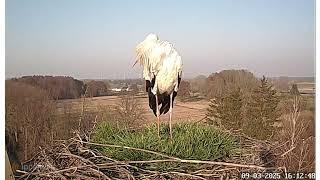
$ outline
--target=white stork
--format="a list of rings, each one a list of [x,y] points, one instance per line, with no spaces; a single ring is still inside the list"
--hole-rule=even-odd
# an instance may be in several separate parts
[[[173,102],[178,90],[181,79],[182,73],[182,62],[181,57],[178,53],[170,43],[165,41],[161,41],[157,35],[153,34],[149,34],[146,39],[137,45],[136,50],[136,61],[133,66],[138,62],[143,68],[143,77],[146,81],[146,92],[148,92],[149,100],[149,106],[157,118],[158,131],[158,135],[160,139],[160,114],[166,114],[169,110],[169,117],[170,137],[172,140],[172,116]]]

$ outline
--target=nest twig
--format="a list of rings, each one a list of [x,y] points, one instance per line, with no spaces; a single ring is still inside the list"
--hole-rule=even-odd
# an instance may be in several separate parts
[[[58,140],[54,145],[49,148],[44,149],[33,158],[27,162],[29,166],[22,166],[25,167],[32,167],[29,169],[18,170],[18,179],[108,179],[133,179],[166,179],[170,178],[177,179],[212,179],[229,177],[240,178],[240,172],[247,171],[263,171],[268,169],[268,167],[264,167],[262,162],[260,165],[243,160],[249,157],[236,157],[229,162],[204,161],[196,160],[187,160],[148,150],[131,147],[85,142],[83,142],[79,135],[68,140]],[[117,148],[122,148],[150,153],[163,158],[162,159],[143,161],[119,161],[103,155],[96,150],[92,148],[92,145]],[[167,172],[155,171],[142,168],[136,165],[155,163],[162,163],[164,162],[179,163],[198,164],[199,168],[190,173],[183,169]]]

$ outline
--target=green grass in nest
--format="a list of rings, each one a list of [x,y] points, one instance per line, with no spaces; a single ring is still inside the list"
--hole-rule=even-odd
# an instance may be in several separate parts
[[[118,128],[106,122],[99,125],[93,138],[93,142],[97,143],[127,146],[149,150],[184,159],[205,160],[219,160],[221,161],[231,155],[237,150],[238,146],[235,138],[226,133],[219,130],[213,127],[206,125],[182,123],[174,125],[173,130],[173,141],[170,141],[169,134],[169,129],[168,125],[162,125],[160,129],[161,135],[161,139],[158,138],[157,133],[157,126],[153,125],[141,130],[135,131]],[[129,149],[108,147],[96,147],[105,155],[120,161],[134,161],[163,159],[163,157],[148,153]],[[177,163],[162,163],[148,164],[149,169],[164,170],[177,168],[177,166],[182,166],[182,164],[177,165]]]

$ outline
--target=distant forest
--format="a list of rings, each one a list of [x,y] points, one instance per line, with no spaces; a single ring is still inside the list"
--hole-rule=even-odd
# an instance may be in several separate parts
[[[107,90],[109,87],[108,83],[100,81],[93,81],[93,80],[85,82],[72,78],[74,77],[62,76],[24,76],[20,78],[14,78],[6,81],[6,85],[7,87],[10,83],[7,82],[15,82],[15,84],[23,86],[24,85],[30,85],[37,88],[44,90],[48,93],[50,98],[55,100],[62,99],[72,99],[79,98],[83,95],[90,97],[102,96],[107,94]]]
[[[141,91],[143,91],[145,83],[144,79],[117,79],[113,80],[105,79],[90,79],[78,80],[69,76],[42,76],[38,75],[36,76],[25,76],[18,78],[13,78],[5,81],[13,81],[19,83],[26,84],[45,90],[50,95],[51,99],[72,99],[79,98],[83,95],[90,97],[105,96],[113,93],[108,93],[112,88],[135,87],[139,86]],[[192,79],[183,79],[178,95],[186,97],[192,94],[198,94],[201,96],[209,99],[213,97],[219,96],[224,93],[233,90],[236,86],[242,89],[246,92],[257,86],[258,80],[251,71],[243,70],[224,70],[219,72],[213,73],[208,76],[200,75]],[[314,77],[289,77],[283,76],[281,77],[274,77],[268,78],[277,90],[282,91],[289,91],[292,84],[302,82],[314,82]]]

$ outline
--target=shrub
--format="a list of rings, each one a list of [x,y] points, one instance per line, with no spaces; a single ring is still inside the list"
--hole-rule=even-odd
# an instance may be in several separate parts
[[[141,104],[140,100],[133,95],[132,94],[128,94],[126,95],[122,95],[120,96],[121,100],[120,101],[115,108],[115,111],[111,114],[113,114],[113,117],[116,122],[118,126],[129,128],[136,127],[144,120],[144,111]]]
[[[169,128],[166,124],[161,126],[161,139],[158,138],[157,133],[157,127],[153,125],[139,131],[132,131],[125,129],[118,128],[104,121],[97,129],[93,141],[97,143],[110,144],[126,146],[145,149],[184,159],[211,160],[224,159],[233,153],[237,146],[236,140],[231,136],[215,128],[209,126],[192,124],[176,124],[173,129],[173,140],[171,143],[169,136]],[[100,149],[106,155],[119,160],[150,160],[159,159],[162,157],[157,157],[156,155],[127,149],[103,147]],[[160,165],[158,167],[166,168]]]
[[[185,98],[190,96],[190,90],[191,92],[190,83],[187,81],[182,80],[180,83],[179,87],[178,96],[182,98]]]
[[[41,89],[32,86],[27,84],[11,81],[6,81],[6,89],[5,93],[6,97],[5,105],[6,109],[6,122],[5,126],[6,130],[6,142],[7,150],[10,157],[10,153],[16,153],[17,158],[21,161],[24,161],[32,157],[36,151],[38,151],[39,146],[43,146],[51,142],[52,138],[53,126],[53,120],[51,116],[53,112],[53,102],[51,101],[47,92]]]
[[[302,105],[303,97],[298,94],[292,94],[288,100],[286,109],[288,114],[284,115],[282,119],[283,127],[282,132],[279,133],[278,136],[279,143],[282,144],[281,148],[277,148],[276,152],[281,155],[278,161],[278,166],[285,167],[287,168],[287,171],[294,172],[311,172],[315,170],[315,123],[314,112],[307,110],[303,110]]]

